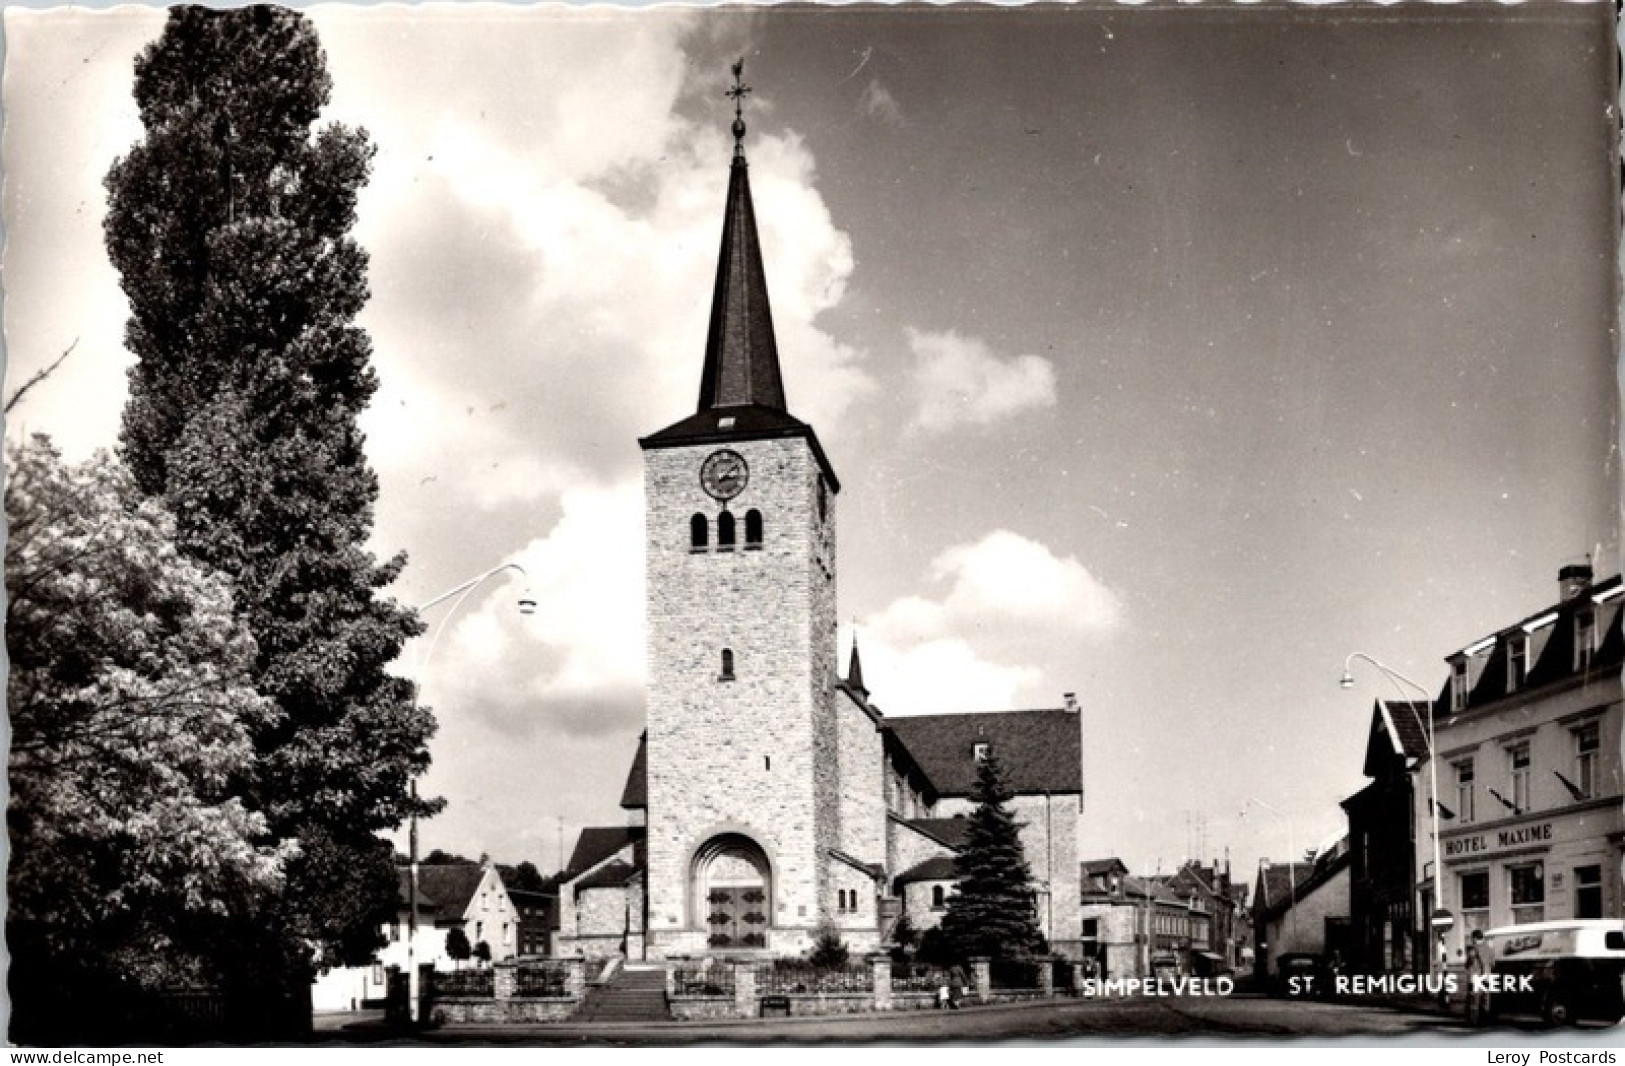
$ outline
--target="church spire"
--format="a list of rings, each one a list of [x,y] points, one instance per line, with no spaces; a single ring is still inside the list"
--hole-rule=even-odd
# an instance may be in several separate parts
[[[784,412],[786,405],[750,189],[743,140],[746,128],[742,113],[742,99],[752,90],[742,82],[743,59],[733,64],[734,84],[726,93],[735,103],[735,117],[732,127],[735,141],[698,407],[700,413],[719,407],[757,405]]]
[[[862,694],[866,699],[870,691],[864,685],[856,631],[854,632],[852,641],[849,664],[846,680],[847,686]]]

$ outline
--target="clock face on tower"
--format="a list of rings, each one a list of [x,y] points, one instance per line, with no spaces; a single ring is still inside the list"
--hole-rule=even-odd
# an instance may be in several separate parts
[[[714,452],[705,459],[700,469],[700,479],[702,487],[709,495],[720,501],[726,501],[733,498],[743,491],[748,481],[748,467],[743,457],[733,450],[724,449]]]

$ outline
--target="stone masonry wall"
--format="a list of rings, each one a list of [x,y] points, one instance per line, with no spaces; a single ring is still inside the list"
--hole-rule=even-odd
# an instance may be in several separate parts
[[[699,467],[714,445],[653,450],[645,452],[648,652],[648,874],[650,951],[657,956],[694,943],[703,926],[689,884],[694,849],[721,832],[743,833],[763,849],[773,870],[773,926],[814,928],[820,919],[821,845],[834,840],[834,805],[820,809],[819,794],[834,787],[814,780],[818,753],[833,746],[828,690],[834,662],[833,495],[820,522],[817,506],[817,464],[805,440],[786,439],[730,443],[750,464],[746,489],[728,504],[739,526],[734,550],[716,549],[716,520],[723,507],[702,492]],[[744,516],[751,508],[761,512],[765,534],[760,549],[745,549]],[[709,550],[690,551],[690,518],[704,514],[712,530]],[[721,650],[733,652],[733,679],[721,677]]]

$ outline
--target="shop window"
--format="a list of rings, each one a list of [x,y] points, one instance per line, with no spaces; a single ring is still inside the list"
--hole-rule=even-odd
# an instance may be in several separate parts
[[[717,545],[719,550],[726,551],[732,550],[736,542],[736,523],[732,512],[723,511],[718,517],[717,524]]]
[[[709,541],[709,527],[707,518],[702,514],[696,514],[691,517],[690,523],[691,551],[700,552],[707,550]]]
[[[1574,783],[1582,798],[1593,798],[1596,794],[1597,761],[1599,746],[1599,724],[1593,721],[1572,730],[1575,746],[1575,779]]]
[[[1474,762],[1471,758],[1454,763],[1457,786],[1457,815],[1464,822],[1472,822],[1475,817],[1474,790]]]
[[[745,545],[747,549],[758,549],[762,546],[763,536],[763,519],[759,510],[751,509],[745,514]]]
[[[1490,905],[1489,894],[1489,878],[1488,871],[1460,874],[1460,886],[1461,908],[1464,912],[1473,911],[1487,911]]]
[[[1544,871],[1541,863],[1532,863],[1508,868],[1513,921],[1517,923],[1544,921]]]
[[[1574,868],[1573,874],[1575,887],[1575,917],[1579,919],[1598,919],[1603,918],[1602,868],[1599,864]]]
[[[1509,764],[1511,801],[1518,814],[1530,810],[1530,752],[1529,745],[1525,743],[1507,749]]]

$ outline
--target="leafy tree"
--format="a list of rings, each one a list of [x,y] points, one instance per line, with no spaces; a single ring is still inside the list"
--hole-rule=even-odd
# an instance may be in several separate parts
[[[276,841],[298,841],[305,857],[290,868],[284,907],[243,924],[241,941],[225,954],[263,964],[244,980],[255,984],[286,972],[285,988],[308,983],[308,967],[359,961],[382,942],[368,917],[394,905],[394,865],[376,837],[411,812],[409,781],[426,767],[432,717],[414,705],[412,686],[385,671],[420,626],[411,612],[379,596],[405,563],[401,556],[381,565],[366,548],[377,491],[356,419],[375,390],[368,337],[352,323],[366,299],[365,254],[348,235],[373,152],[364,133],[337,125],[311,131],[331,89],[324,56],[310,23],[294,11],[264,6],[233,10],[175,7],[161,37],[136,60],[135,95],[146,136],[108,174],[107,248],[131,305],[126,341],[135,357],[120,446],[142,491],[165,500],[177,517],[177,542],[186,554],[233,577],[238,606],[258,647],[251,679],[278,711],[253,723],[254,765],[243,792]],[[368,898],[345,903],[344,894],[360,888]]]
[[[489,944],[486,940],[481,940],[473,947],[473,956],[482,963],[490,963],[492,956],[492,952]]]
[[[279,711],[250,687],[255,645],[234,611],[229,582],[176,551],[172,519],[156,501],[142,498],[125,468],[104,453],[80,465],[66,465],[45,437],[36,436],[8,454],[5,504],[10,533],[6,548],[10,807],[7,936],[13,960],[14,1037],[52,1042],[85,1038],[113,1013],[103,996],[194,980],[218,928],[233,914],[254,911],[279,890],[294,848],[267,840],[265,815],[248,809],[233,789],[254,758],[250,732],[274,727]]]
[[[895,962],[907,962],[918,947],[920,935],[905,909],[900,914],[894,926],[891,939],[893,947],[890,953]]]
[[[832,927],[824,927],[819,932],[808,960],[816,967],[835,969],[845,966],[849,957],[849,950],[843,941],[838,931]]]
[[[461,926],[454,926],[448,931],[445,943],[446,953],[459,967],[472,956],[472,949],[466,933]]]
[[[933,937],[931,946],[961,963],[974,956],[1018,957],[1044,951],[1047,947],[1037,923],[1034,888],[1019,834],[1021,827],[1007,807],[1012,798],[995,755],[991,752],[981,761],[972,797],[977,805],[970,816],[966,843],[954,858],[958,890],[948,897],[938,939]]]
[[[536,866],[528,860],[515,866],[499,864],[497,870],[506,887],[522,891],[543,892],[549,888],[549,882],[543,878]]]
[[[420,860],[420,864],[428,866],[443,865],[472,865],[474,861],[455,853],[447,852],[437,848],[430,851],[428,855]]]

